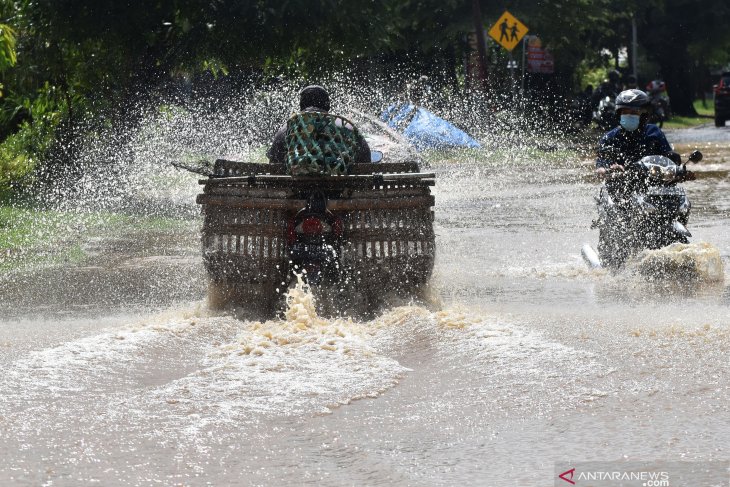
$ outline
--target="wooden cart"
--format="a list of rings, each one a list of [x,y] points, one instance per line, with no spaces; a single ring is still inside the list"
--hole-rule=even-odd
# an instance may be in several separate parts
[[[403,299],[418,297],[431,275],[434,263],[435,239],[433,228],[434,198],[429,187],[434,186],[434,174],[421,173],[416,162],[367,164],[356,164],[349,176],[313,177],[294,177],[287,175],[285,165],[261,164],[217,160],[211,177],[199,181],[204,187],[196,202],[201,205],[204,218],[202,233],[203,258],[210,280],[210,302],[213,307],[234,306],[257,309],[272,315],[281,304],[281,296],[292,281],[293,274],[288,256],[286,233],[289,220],[306,205],[306,195],[316,188],[328,195],[327,209],[340,217],[344,223],[343,237],[339,255],[343,270],[348,273],[348,289],[342,290],[350,296],[366,297],[369,308],[376,308],[394,298]]]

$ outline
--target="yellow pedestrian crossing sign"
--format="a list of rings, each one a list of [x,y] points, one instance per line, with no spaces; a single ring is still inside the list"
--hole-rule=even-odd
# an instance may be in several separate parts
[[[500,17],[498,21],[492,26],[488,33],[492,38],[509,51],[512,51],[528,31],[528,28],[506,10]]]

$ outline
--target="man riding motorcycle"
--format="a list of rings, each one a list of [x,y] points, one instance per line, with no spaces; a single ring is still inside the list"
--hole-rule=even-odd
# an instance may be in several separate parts
[[[625,87],[627,90],[630,89],[638,89],[638,85],[636,77],[632,74],[626,77]]]
[[[635,207],[632,203],[632,193],[642,193],[646,182],[642,173],[635,170],[632,166],[646,156],[665,156],[679,166],[673,181],[678,182],[694,179],[694,174],[681,165],[681,156],[673,151],[664,134],[657,126],[648,123],[649,98],[646,93],[637,89],[622,91],[616,98],[616,110],[620,118],[620,125],[605,134],[599,142],[598,155],[596,162],[596,174],[606,180],[605,187],[608,195],[601,194],[600,202],[613,201],[610,206],[614,212],[609,225],[605,219],[602,223],[594,222],[600,229],[598,250],[601,262],[609,264],[621,265],[630,253],[632,244],[625,239],[630,237],[635,238],[640,235],[624,234],[631,226],[632,219],[638,217],[634,213]],[[684,222],[686,224],[687,211]]]
[[[650,120],[661,127],[664,121],[668,119],[670,115],[670,101],[666,89],[666,84],[661,80],[655,79],[647,84],[646,91],[649,98],[650,108]]]
[[[606,97],[614,98],[621,90],[622,86],[620,80],[620,72],[613,70],[608,73],[608,78],[601,83],[599,85],[593,93],[591,98],[592,106],[597,107],[600,100]]]
[[[591,98],[592,118],[600,129],[607,129],[613,127],[617,120],[615,113],[615,98],[622,89],[619,72],[614,70],[608,73],[608,80],[604,80],[593,93]]]
[[[301,113],[294,116],[300,115],[307,112],[315,112],[329,115],[330,105],[330,98],[328,93],[322,86],[316,85],[308,85],[299,92]],[[266,153],[270,163],[276,163],[283,164],[287,162],[287,132],[290,127],[290,123],[286,123],[277,132],[274,137],[272,145]],[[370,149],[366,141],[355,128],[351,126],[356,145],[354,157],[354,163],[367,163],[371,162],[371,156]],[[332,118],[344,119],[333,115]]]
[[[296,186],[297,199],[306,201],[305,207],[286,213],[287,223],[285,252],[292,269],[302,274],[309,285],[323,286],[335,293],[351,276],[342,256],[343,239],[345,234],[342,213],[337,214],[328,208],[328,200],[343,198],[344,186],[338,189],[320,186],[318,177],[341,176],[348,175],[353,164],[371,162],[371,153],[368,144],[353,123],[341,116],[329,113],[330,103],[329,95],[323,87],[311,84],[300,91],[300,112],[292,114],[284,125],[276,134],[272,145],[267,154],[271,163],[285,164],[289,175],[312,178],[311,185]]]
[[[681,156],[673,151],[664,134],[658,126],[648,123],[648,117],[649,99],[646,93],[637,89],[630,89],[621,92],[616,98],[616,111],[620,118],[620,125],[603,135],[599,142],[598,155],[596,162],[596,174],[602,178],[608,178],[607,185],[612,192],[620,189],[625,186],[626,181],[620,177],[624,170],[624,166],[639,160],[643,157],[651,155],[662,155],[672,159],[676,164],[681,164]],[[692,175],[689,171],[685,179],[690,179]]]

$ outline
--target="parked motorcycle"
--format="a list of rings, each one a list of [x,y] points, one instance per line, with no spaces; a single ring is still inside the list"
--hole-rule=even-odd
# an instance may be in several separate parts
[[[577,133],[583,130],[591,124],[593,113],[590,96],[580,93],[573,96],[569,102],[569,109],[565,116],[562,120],[564,129],[568,133]]]
[[[593,112],[593,120],[601,130],[609,130],[618,125],[619,118],[615,110],[615,97],[606,96],[601,99]]]
[[[666,86],[664,82],[660,80],[654,80],[647,85],[647,93],[650,103],[649,122],[657,125],[662,128],[664,121],[668,120],[671,115],[671,110],[669,98],[666,90]]]
[[[628,258],[646,249],[658,249],[674,243],[689,243],[690,233],[687,226],[691,205],[684,189],[679,183],[693,177],[686,167],[687,162],[699,162],[702,158],[701,152],[695,150],[681,166],[665,156],[648,156],[626,166],[623,171],[612,169],[596,200],[599,215],[590,228],[599,228],[599,241],[597,254],[589,244],[584,245],[581,253],[585,261],[592,267],[621,268]]]

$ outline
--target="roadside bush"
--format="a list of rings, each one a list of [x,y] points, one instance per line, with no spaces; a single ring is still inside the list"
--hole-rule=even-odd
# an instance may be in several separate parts
[[[51,149],[55,140],[57,128],[67,110],[63,102],[58,102],[54,88],[46,84],[34,100],[26,99],[20,102],[20,107],[30,114],[29,119],[21,122],[17,131],[7,136],[0,144],[0,198],[6,198],[11,191],[26,186],[32,182],[32,176],[33,172]]]
[[[19,132],[8,137],[0,146],[0,193],[8,192],[12,185],[17,185],[31,172],[35,165],[33,157],[28,153],[26,140],[29,136],[32,130],[32,126],[26,122]]]

